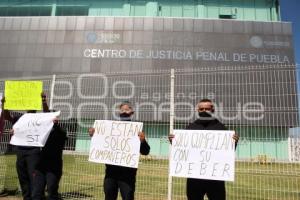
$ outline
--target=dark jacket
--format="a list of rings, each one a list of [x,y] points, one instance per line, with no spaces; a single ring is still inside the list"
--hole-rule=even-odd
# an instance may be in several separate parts
[[[5,124],[5,120],[4,116],[3,111],[1,111],[0,118],[0,138],[2,136],[4,129]]]
[[[134,185],[135,181],[137,170],[136,168],[132,168],[120,166],[110,165],[106,164],[106,171],[105,178],[111,178],[127,182],[128,184],[128,182]],[[140,149],[140,153],[143,155],[148,155],[150,151],[150,147],[146,141],[145,141],[141,143]]]
[[[197,119],[192,123],[188,125],[186,129],[191,130],[227,130],[227,129],[224,124],[222,124],[219,120],[215,119],[207,120]]]
[[[43,171],[44,170],[48,171],[61,172],[62,168],[62,162],[63,151],[67,137],[67,132],[63,129],[56,123],[55,123],[50,133],[46,143],[44,147],[42,149],[41,154],[40,161],[37,167],[38,169]]]
[[[56,123],[55,123],[50,133],[46,143],[44,147],[42,149],[42,154],[41,154],[43,158],[54,160],[61,160],[62,158],[63,151],[67,137],[67,132],[63,129]]]

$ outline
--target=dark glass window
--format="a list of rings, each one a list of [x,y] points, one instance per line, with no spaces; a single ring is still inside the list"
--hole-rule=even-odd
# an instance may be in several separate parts
[[[236,19],[236,16],[234,15],[219,15],[219,18],[222,19]]]
[[[88,16],[89,8],[88,6],[57,6],[56,9],[56,16]]]
[[[51,16],[51,12],[52,8],[51,6],[11,6],[9,7],[0,7],[0,16]]]

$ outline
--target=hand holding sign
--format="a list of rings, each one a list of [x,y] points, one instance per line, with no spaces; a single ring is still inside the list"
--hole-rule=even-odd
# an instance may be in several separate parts
[[[171,162],[170,172],[171,176],[205,179],[234,181],[234,164],[235,150],[234,131],[221,131],[199,130],[174,130],[174,136],[172,138]]]
[[[145,140],[145,133],[141,131],[141,132],[138,133],[139,138],[141,142],[144,142]]]
[[[94,134],[95,130],[96,129],[92,127],[88,129],[89,136],[92,137]]]
[[[13,127],[13,131],[14,135],[11,139],[10,144],[16,145],[19,146],[32,146],[43,147],[45,144],[47,140],[52,128],[54,124],[53,120],[60,115],[60,110],[59,112],[49,113],[40,113],[36,114],[30,113],[25,114],[15,123]]]
[[[96,120],[94,124],[94,128],[89,128],[89,133],[92,137],[90,150],[89,157],[89,161],[98,163],[102,163],[121,166],[129,167],[133,168],[137,168],[139,159],[141,142],[138,135],[142,129],[143,123],[138,122],[120,121]],[[141,134],[140,137],[144,137]]]

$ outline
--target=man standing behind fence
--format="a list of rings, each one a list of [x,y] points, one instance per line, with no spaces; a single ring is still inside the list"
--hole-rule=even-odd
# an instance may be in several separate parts
[[[4,110],[3,112],[4,108],[4,104],[3,103],[4,100],[1,96],[1,104],[0,102],[1,106],[1,110],[0,108],[1,112],[0,117],[0,138],[2,136],[4,129],[5,123],[4,114]]]
[[[210,200],[226,200],[225,182],[223,181],[188,178],[187,180],[186,191],[188,200],[204,200],[205,193]],[[212,101],[208,99],[202,99],[197,105],[197,109],[199,116],[197,120],[192,123],[188,125],[186,129],[191,130],[227,130],[225,126],[220,121],[213,117],[214,107]],[[233,137],[234,141],[236,146],[239,138],[239,137],[236,133]],[[170,143],[175,135],[169,135]]]
[[[112,165],[106,164],[106,169],[104,181],[104,186],[105,200],[117,200],[118,192],[119,188],[123,200],[134,200],[135,185],[137,169],[133,168]],[[121,121],[131,121],[132,116],[134,113],[132,106],[129,102],[123,102],[119,107],[119,115]],[[145,135],[142,131],[139,134],[140,142],[141,140],[140,153],[143,155],[148,155],[150,151],[150,147],[145,139]],[[89,128],[89,136],[93,136],[95,129],[93,128]]]
[[[3,139],[1,138],[4,131],[5,122],[3,110],[4,109],[4,105],[3,102],[2,104],[3,100],[1,96],[1,107],[0,111],[1,109],[0,120],[0,139]],[[5,190],[5,185],[3,185],[3,189],[1,186],[0,193],[0,197],[6,196],[8,195]],[[2,179],[3,183],[6,177],[6,175],[4,172],[4,177]],[[4,169],[5,167],[4,171],[6,172],[6,166],[2,166]],[[0,149],[2,145],[0,143]],[[3,141],[1,140],[0,140],[1,143]],[[2,152],[2,149],[1,150]]]
[[[59,126],[57,118],[54,122],[54,125],[52,129],[45,145],[42,149],[40,157],[40,160],[37,165],[34,174],[34,182],[32,194],[32,200],[43,200],[45,195],[45,188],[47,184],[47,194],[48,192],[47,199],[50,200],[56,200],[60,199],[58,191],[59,187],[59,183],[62,175],[63,163],[62,156],[63,158],[63,151],[67,137],[67,132]]]
[[[22,192],[23,199],[26,200],[31,200],[32,198],[33,182],[33,178],[34,172],[38,163],[40,159],[40,147],[17,146],[16,146],[15,147],[15,148],[17,156],[16,166],[18,177]],[[4,110],[4,114],[5,120],[7,120],[14,124],[17,122],[22,115],[21,113],[15,113],[15,115],[12,115],[9,110]],[[42,93],[41,96],[42,97],[43,109],[44,112],[49,112],[49,110],[44,93]],[[27,112],[30,113],[36,113],[36,111],[35,110],[31,110]],[[5,102],[5,98],[3,98],[3,105]],[[13,129],[12,132],[13,134]]]

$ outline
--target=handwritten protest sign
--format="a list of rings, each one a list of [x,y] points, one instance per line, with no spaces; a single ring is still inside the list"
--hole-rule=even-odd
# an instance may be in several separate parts
[[[10,144],[20,146],[30,146],[43,147],[45,144],[47,140],[52,128],[54,124],[52,120],[60,115],[60,110],[59,112],[47,113],[39,113],[35,114],[31,113],[24,114],[13,126],[14,134],[11,139]]]
[[[139,159],[140,141],[138,136],[138,132],[142,131],[143,123],[138,122],[120,121],[100,120],[96,120],[94,124],[95,132],[93,136],[91,141],[91,145],[89,155],[89,161],[99,163],[101,163],[122,166],[134,168],[138,168]]]
[[[174,130],[174,134],[175,136],[172,142],[171,158],[170,163],[170,176],[185,177],[201,179],[219,180],[230,181],[234,181],[234,171],[235,167],[234,163],[235,157],[235,144],[232,138],[234,131],[222,131],[200,130]]]
[[[5,109],[12,110],[41,110],[42,108],[42,103],[41,96],[43,85],[42,81],[5,81]]]

